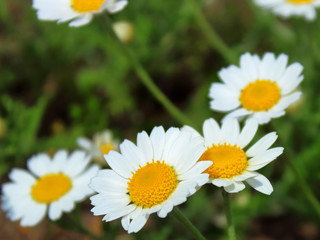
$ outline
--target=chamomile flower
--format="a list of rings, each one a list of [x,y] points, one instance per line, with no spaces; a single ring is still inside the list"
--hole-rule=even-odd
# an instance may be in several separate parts
[[[316,8],[320,6],[320,0],[255,0],[255,3],[260,6],[265,8],[270,9],[276,14],[285,18],[287,18],[294,15],[297,16],[302,16],[304,17],[308,20],[314,20],[316,17]]]
[[[91,202],[94,207],[91,211],[96,215],[104,215],[103,220],[108,222],[118,218],[122,218],[121,222],[124,229],[130,233],[139,231],[145,224],[150,214],[157,212],[157,215],[162,218],[166,217],[168,213],[172,211],[173,207],[186,201],[186,198],[194,193],[198,187],[208,182],[208,174],[201,173],[213,163],[209,161],[196,162],[205,150],[201,137],[194,138],[189,131],[182,131],[176,128],[171,128],[165,132],[163,127],[155,127],[149,136],[143,131],[137,135],[137,145],[126,139],[120,146],[120,152],[112,151],[107,155],[105,155],[106,160],[112,169],[100,170],[95,178],[93,178],[89,186],[97,192],[98,194],[91,197]]]
[[[115,139],[111,131],[109,130],[104,130],[103,132],[97,133],[93,136],[93,140],[92,141],[88,139],[83,137],[79,137],[77,140],[77,143],[80,148],[93,157],[93,159],[97,162],[101,164],[105,164],[104,155],[109,153],[112,150],[118,151],[119,145],[119,140]]]
[[[117,12],[123,9],[127,4],[127,0],[57,0],[53,1],[49,0],[33,0],[33,8],[37,10],[37,15],[40,20],[55,21],[59,23],[63,22],[70,21],[69,26],[78,27],[86,24],[90,22],[94,14],[99,14],[106,10],[111,13]]]
[[[280,54],[277,59],[273,53],[266,53],[261,60],[257,55],[252,55],[245,53],[240,58],[240,67],[232,65],[223,69],[218,74],[224,83],[212,83],[210,90],[209,97],[213,99],[210,103],[211,109],[224,112],[232,111],[224,118],[232,117],[241,118],[248,116],[257,119],[260,125],[267,123],[273,118],[277,118],[285,114],[285,109],[291,104],[300,98],[301,91],[294,91],[303,79],[302,71],[304,67],[299,63],[294,63],[288,66],[288,56],[284,54]]]
[[[269,163],[278,157],[283,151],[282,147],[273,148],[269,149],[272,144],[276,141],[277,137],[275,131],[264,136],[247,150],[244,150],[254,137],[258,127],[258,122],[254,119],[247,120],[241,132],[240,130],[239,123],[236,119],[230,118],[225,120],[220,128],[217,122],[213,119],[206,120],[203,125],[204,145],[206,146],[206,150],[199,159],[200,162],[210,160],[214,163],[204,172],[209,174],[210,182],[219,187],[224,187],[225,191],[232,193],[239,192],[245,188],[243,181],[245,181],[255,189],[265,194],[271,194],[273,188],[268,179],[256,171]],[[183,130],[188,130],[193,133],[194,138],[200,136],[198,132],[185,126]]]
[[[83,151],[74,151],[69,157],[66,151],[60,150],[54,155],[52,159],[46,154],[38,154],[28,160],[27,165],[29,171],[17,168],[13,169],[9,175],[11,182],[3,184],[2,189],[2,209],[7,212],[7,216],[13,221],[21,219],[20,226],[34,226],[42,220],[48,210],[48,215],[51,220],[56,220],[60,218],[63,212],[70,212],[74,207],[76,202],[81,201],[94,192],[88,186],[91,178],[96,175],[99,169],[97,165],[88,166],[90,159]]]

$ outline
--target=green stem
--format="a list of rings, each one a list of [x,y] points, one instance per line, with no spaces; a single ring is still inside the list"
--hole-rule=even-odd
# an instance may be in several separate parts
[[[118,38],[113,29],[111,20],[107,14],[104,14],[105,24],[106,24],[106,28],[110,36],[113,40],[119,47],[123,53],[127,58],[133,67],[136,73],[141,81],[153,95],[163,106],[171,115],[173,117],[183,125],[193,125],[190,119],[175,106],[157,86],[156,86],[147,72],[141,64],[136,58],[125,44]]]
[[[233,64],[237,64],[238,62],[238,58],[236,54],[229,48],[210,24],[204,15],[200,7],[199,8],[199,3],[194,0],[189,0],[189,2],[192,8],[194,14],[195,20],[196,20],[198,25],[209,42],[212,48],[219,52],[226,62]]]
[[[224,205],[227,221],[227,228],[229,239],[230,240],[236,240],[235,228],[232,217],[231,208],[230,198],[229,193],[228,193],[223,189],[222,188],[222,193],[224,201]]]
[[[174,215],[185,227],[193,235],[195,239],[200,240],[206,240],[206,239],[201,233],[192,223],[182,212],[178,207],[174,207],[173,212]]]

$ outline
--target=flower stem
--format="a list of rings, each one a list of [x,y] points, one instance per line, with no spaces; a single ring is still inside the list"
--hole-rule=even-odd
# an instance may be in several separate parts
[[[103,16],[105,20],[106,28],[110,36],[113,40],[119,47],[128,60],[131,64],[135,71],[141,81],[153,95],[163,106],[171,115],[173,117],[183,125],[193,125],[190,119],[174,105],[158,87],[154,83],[148,73],[130,50],[118,37],[113,30],[112,23],[108,15],[104,14]]]
[[[173,212],[174,215],[185,227],[193,235],[195,239],[200,240],[206,240],[206,239],[201,233],[192,223],[182,212],[178,207],[174,207]]]
[[[197,1],[195,0],[189,0],[189,3],[192,8],[194,14],[195,20],[210,44],[212,48],[219,52],[226,62],[233,64],[237,64],[238,62],[238,58],[236,54],[228,47],[218,34],[210,24],[204,15]]]
[[[228,193],[223,189],[222,188],[222,193],[224,201],[224,206],[226,214],[227,222],[228,227],[227,228],[229,239],[230,240],[236,240],[235,228],[232,217],[231,209],[230,198],[229,193]]]

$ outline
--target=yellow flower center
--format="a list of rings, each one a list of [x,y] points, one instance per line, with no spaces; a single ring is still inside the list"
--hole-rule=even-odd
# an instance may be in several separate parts
[[[214,144],[206,150],[200,158],[199,161],[210,160],[214,163],[206,170],[203,172],[209,174],[210,179],[222,178],[226,178],[228,179],[240,174],[246,169],[248,164],[247,161],[247,157],[244,151],[237,145],[233,146],[229,144],[223,143],[225,144],[220,144],[216,145]]]
[[[169,198],[169,197],[176,188],[178,184],[177,176],[173,168],[163,162],[161,164],[158,160],[156,163],[153,159],[153,162],[141,167],[133,174],[132,178],[129,178],[128,187],[129,194],[132,202],[136,205],[140,206],[144,208],[150,208],[159,204],[160,204]]]
[[[279,86],[274,82],[273,81],[263,80],[258,80],[256,81],[248,84],[242,91],[240,95],[240,101],[243,107],[248,110],[255,111],[264,111],[268,110],[274,106],[280,99],[281,95]]]
[[[313,0],[286,0],[289,2],[295,4],[304,4],[309,3],[315,1]]]
[[[76,11],[82,13],[94,11],[98,11],[101,8],[102,4],[107,0],[72,0],[72,8]]]
[[[34,200],[40,203],[50,203],[57,200],[64,195],[71,189],[72,185],[72,183],[69,177],[62,173],[54,173],[52,174],[48,174],[38,179],[31,189],[31,194]]]
[[[103,154],[107,154],[110,152],[108,151],[114,150],[114,146],[110,144],[104,144],[100,146],[100,149]]]

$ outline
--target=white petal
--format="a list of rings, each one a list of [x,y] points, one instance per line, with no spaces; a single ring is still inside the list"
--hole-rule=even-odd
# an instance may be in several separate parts
[[[145,131],[138,133],[137,138],[137,147],[141,149],[144,155],[144,164],[146,164],[148,162],[152,161],[153,155],[153,147],[150,139],[148,135]]]
[[[251,178],[246,180],[246,182],[250,185],[256,190],[262,193],[269,195],[273,192],[273,188],[270,182],[267,178],[260,174],[258,174],[258,176]]]
[[[161,218],[165,218],[169,212],[171,212],[173,208],[173,203],[169,200],[168,199],[162,207],[161,207],[160,211],[158,211],[157,215]]]
[[[72,20],[69,24],[70,27],[78,27],[88,24],[92,19],[92,14],[85,14],[80,16],[74,20]]]
[[[257,176],[257,173],[255,172],[245,171],[240,175],[235,176],[234,175],[233,180],[238,182],[247,180],[247,179]]]
[[[256,133],[256,132],[258,128],[258,123],[256,119],[248,119],[245,124],[243,128],[237,141],[237,145],[241,147],[239,148],[245,148],[251,141]]]
[[[134,170],[129,164],[127,159],[126,159],[119,153],[115,151],[111,151],[106,155],[104,155],[105,158],[109,166],[118,174],[123,177],[127,179],[128,178],[133,175],[130,173],[134,171]]]
[[[276,147],[278,148],[273,148],[266,151],[254,157],[248,161],[248,165],[247,170],[252,171],[258,170],[277,158],[283,152],[283,148],[281,147]]]
[[[224,187],[225,191],[227,191],[229,193],[235,193],[241,191],[245,188],[245,185],[241,182],[237,182],[233,181],[233,183],[231,185]]]
[[[90,150],[92,149],[92,145],[93,143],[88,139],[83,137],[79,137],[79,139],[78,137],[76,141],[78,145],[78,146],[86,150]]]
[[[218,144],[220,142],[221,134],[220,128],[218,124],[214,119],[211,118],[207,120],[206,119],[203,125],[203,132],[205,140],[206,146],[211,147],[213,143],[214,144]]]
[[[50,158],[47,154],[41,153],[30,158],[27,163],[27,166],[30,170],[35,176],[40,177],[50,172],[51,162]]]
[[[163,127],[161,126],[157,127],[154,127],[150,135],[150,138],[153,146],[154,154],[153,156],[155,161],[162,160],[162,156],[165,144],[165,132]]]
[[[187,180],[196,176],[200,174],[205,171],[208,167],[212,165],[212,161],[199,161],[188,171],[184,173],[179,176],[178,175],[179,180]]]
[[[234,181],[232,181],[228,179],[214,179],[210,182],[218,187],[224,187],[229,186],[234,183],[232,182]]]
[[[111,212],[110,212],[106,215],[104,216],[102,220],[107,222],[112,221],[116,219],[121,217],[130,213],[136,209],[136,206],[132,204],[130,205],[129,205],[125,207],[120,210],[115,211]]]
[[[228,143],[232,145],[235,145],[238,139],[240,133],[240,129],[238,120],[234,118],[227,118],[222,122],[221,133],[222,137],[221,138],[222,143],[224,142]]]
[[[138,171],[136,170],[139,169],[139,165],[141,165],[145,164],[144,154],[142,152],[139,148],[137,148],[135,144],[128,140],[124,140],[124,142],[119,146],[120,148],[121,153],[124,158],[127,159],[127,164],[129,164],[134,171]]]
[[[46,213],[47,206],[44,204],[38,204],[34,203],[34,204],[28,206],[26,210],[25,214],[22,218],[20,222],[21,226],[34,226],[40,222],[44,217]]]
[[[271,132],[260,139],[251,147],[246,151],[246,155],[249,157],[252,157],[259,154],[260,153],[266,151],[276,140],[278,136],[277,136],[276,132]]]
[[[146,215],[141,215],[135,218],[134,217],[130,224],[128,229],[128,233],[135,233],[139,231],[146,223],[149,217],[149,215],[145,214]]]
[[[74,177],[80,174],[86,167],[90,161],[90,158],[92,158],[83,151],[77,150],[76,150],[75,151],[71,153],[66,164],[63,168],[63,172],[72,177]]]
[[[13,168],[9,175],[9,179],[13,181],[13,182],[20,183],[24,185],[29,185],[29,186],[33,185],[36,181],[36,180],[30,173],[23,169]]]

